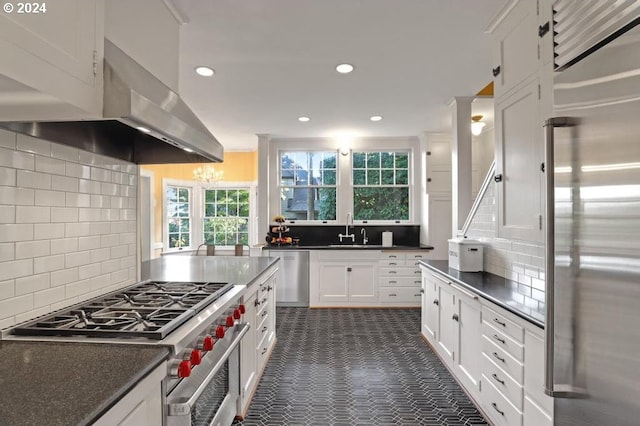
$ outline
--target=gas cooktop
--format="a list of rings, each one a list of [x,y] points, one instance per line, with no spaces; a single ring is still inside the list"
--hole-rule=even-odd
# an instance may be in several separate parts
[[[12,334],[35,336],[72,336],[132,338],[141,337],[157,340],[162,340],[173,330],[216,300],[234,286],[230,283],[204,282],[162,282],[148,281],[63,309],[18,326],[12,329]]]

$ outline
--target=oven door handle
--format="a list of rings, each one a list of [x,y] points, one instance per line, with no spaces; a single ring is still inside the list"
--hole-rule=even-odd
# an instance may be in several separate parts
[[[240,343],[244,335],[246,334],[250,327],[248,323],[242,323],[235,326],[241,328],[235,333],[235,337],[226,350],[213,366],[207,375],[197,388],[191,393],[188,399],[178,402],[168,403],[168,416],[180,416],[189,414],[192,407],[204,391]]]

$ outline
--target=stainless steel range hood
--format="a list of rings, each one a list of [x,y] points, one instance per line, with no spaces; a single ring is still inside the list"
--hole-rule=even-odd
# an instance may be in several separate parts
[[[105,38],[103,119],[93,121],[13,122],[0,123],[1,127],[17,132],[71,146],[99,154],[117,158],[139,164],[218,162],[223,161],[223,147],[178,95],[111,42]]]

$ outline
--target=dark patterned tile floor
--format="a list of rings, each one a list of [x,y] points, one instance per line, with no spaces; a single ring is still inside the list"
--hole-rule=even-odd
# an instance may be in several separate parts
[[[309,425],[487,425],[485,420],[437,357],[420,337],[420,309],[315,309],[278,307],[277,312],[277,343],[263,375],[246,417],[243,422],[235,421],[236,426]]]

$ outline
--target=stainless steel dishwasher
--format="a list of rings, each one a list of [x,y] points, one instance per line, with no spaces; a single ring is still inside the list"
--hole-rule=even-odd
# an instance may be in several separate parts
[[[279,274],[276,289],[276,306],[286,306],[305,307],[309,306],[309,251],[292,249],[286,250],[269,250],[269,257],[280,257],[280,263]]]

